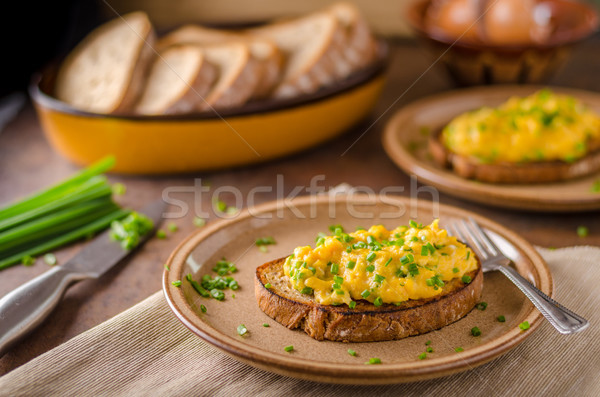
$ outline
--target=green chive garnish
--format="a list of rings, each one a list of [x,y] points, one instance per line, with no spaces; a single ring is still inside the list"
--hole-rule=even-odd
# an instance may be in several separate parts
[[[370,358],[368,362],[367,362],[364,364],[370,365],[377,364],[381,364],[381,360],[378,358]]]
[[[434,352],[433,348],[431,347],[427,347],[426,350],[426,352],[430,353]]]
[[[289,345],[289,346],[284,347],[284,350],[287,352],[292,352],[294,349],[293,345]]]
[[[374,279],[375,282],[379,284],[381,284],[385,279],[385,277],[378,274],[375,274]]]
[[[49,265],[49,266],[53,266],[56,265],[57,261],[57,260],[56,256],[52,253],[46,253],[43,258],[45,263]]]
[[[466,258],[466,260],[469,260],[470,256],[470,251],[467,251]]]
[[[156,237],[160,239],[165,239],[166,237],[166,232],[164,230],[160,229],[156,231]]]
[[[482,311],[486,310],[487,306],[488,306],[487,302],[478,302],[475,307],[479,310]]]
[[[263,323],[262,326],[265,327],[269,327],[271,326],[267,323]]]
[[[167,227],[168,227],[169,231],[174,232],[176,232],[178,230],[178,226],[174,223],[173,222],[169,223]]]
[[[255,245],[257,246],[261,246],[272,245],[276,244],[276,242],[273,237],[262,237],[264,238],[259,238],[255,241]]]
[[[528,321],[525,321],[519,324],[519,328],[524,331],[525,330],[529,329],[530,327],[530,325]]]
[[[418,357],[418,359],[423,360],[427,358],[427,353],[425,352],[423,353],[421,353]]]
[[[303,294],[311,294],[313,293],[313,289],[309,287],[304,287],[300,292]]]
[[[375,270],[375,266],[373,265],[369,265],[366,267],[366,271],[369,272],[373,272]]]
[[[577,227],[577,234],[578,236],[584,238],[582,237],[587,237],[589,234],[589,229],[585,226],[581,226]]]
[[[242,336],[248,333],[248,330],[244,324],[242,324],[237,327],[237,333],[241,336]]]
[[[271,283],[266,283],[265,286],[265,288],[269,289],[273,287],[272,286]]]
[[[331,266],[331,273],[333,274],[337,274],[339,271],[339,265],[335,263],[334,262]]]
[[[347,351],[349,355],[353,356],[357,356],[356,350],[355,352],[353,349],[348,349]]]
[[[458,353],[458,352],[462,352],[465,350],[461,347],[457,347],[453,350]]]
[[[456,267],[455,267],[452,269],[453,273],[458,273],[460,270]]]
[[[501,315],[497,317],[497,321],[500,322],[505,322],[506,320],[504,315]]]
[[[166,264],[165,263],[164,268],[168,271],[170,271],[170,267]]]
[[[481,335],[481,330],[477,327],[473,327],[471,330],[471,334],[476,337]]]
[[[174,282],[173,280],[172,285],[176,287],[180,287],[182,283],[181,280],[177,280],[175,281]]]
[[[193,225],[197,227],[202,227],[206,225],[206,220],[200,217],[198,217],[196,216],[193,220]]]
[[[376,257],[376,253],[374,252],[372,252],[368,254],[366,258],[368,260],[366,261],[372,262]]]
[[[463,283],[467,284],[471,282],[471,277],[467,275],[463,275],[461,279]]]
[[[377,307],[381,306],[383,304],[382,299],[381,297],[377,297],[374,301],[373,304]]]
[[[426,346],[431,345],[432,341],[430,340],[426,341],[425,344]]]
[[[356,262],[355,261],[349,261],[346,266],[347,268],[353,270],[356,264]]]
[[[361,294],[362,297],[366,299],[370,294],[370,291],[368,290],[364,290]]]
[[[207,309],[205,305],[201,305],[200,308],[203,313],[206,313],[207,311]]]
[[[384,263],[384,267],[386,267],[391,263],[392,259],[393,258],[389,258],[385,264]]]
[[[355,301],[351,301],[349,304],[349,308],[352,309],[354,309],[356,307],[356,303]]]
[[[25,255],[21,260],[22,264],[25,266],[30,266],[34,264],[35,262],[35,258],[30,255]]]

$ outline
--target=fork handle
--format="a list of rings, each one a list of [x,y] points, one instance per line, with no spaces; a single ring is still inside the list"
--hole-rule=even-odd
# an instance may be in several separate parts
[[[555,301],[530,283],[514,269],[508,266],[499,266],[498,269],[512,281],[531,301],[548,321],[562,334],[571,334],[581,331],[586,328],[590,324],[587,320],[566,308]]]

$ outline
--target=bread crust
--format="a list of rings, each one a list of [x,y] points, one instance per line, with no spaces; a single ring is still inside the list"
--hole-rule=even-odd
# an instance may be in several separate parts
[[[572,163],[568,163],[561,161],[548,161],[525,163],[520,164],[514,163],[482,164],[471,158],[450,152],[441,141],[442,130],[438,130],[429,137],[428,144],[429,151],[437,164],[445,168],[449,168],[458,175],[467,179],[474,179],[482,182],[515,184],[555,182],[577,178],[591,174],[600,170],[600,141],[591,142],[589,146],[590,152],[584,157]]]
[[[290,329],[301,328],[314,339],[347,342],[366,342],[394,340],[425,333],[441,328],[462,318],[470,311],[480,299],[483,285],[483,274],[480,263],[477,269],[469,274],[472,278],[471,283],[465,284],[459,279],[455,279],[445,284],[442,294],[433,298],[417,300],[410,300],[399,306],[387,304],[377,307],[365,300],[357,301],[356,309],[349,309],[347,305],[334,306],[318,304],[311,298],[295,290],[283,291],[276,284],[288,279],[282,278],[285,258],[280,258],[257,267],[255,281],[255,293],[259,308],[270,317]],[[269,282],[273,285],[270,289],[264,286]]]

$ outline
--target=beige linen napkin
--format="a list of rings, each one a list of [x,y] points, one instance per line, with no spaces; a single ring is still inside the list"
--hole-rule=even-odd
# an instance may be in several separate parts
[[[63,344],[0,378],[0,396],[7,396],[165,396],[174,395],[197,396],[276,396],[285,395],[308,396],[345,395],[349,396],[434,395],[505,396],[509,395],[540,396],[569,395],[600,396],[600,247],[575,247],[552,251],[539,249],[552,270],[558,300],[590,320],[590,328],[579,334],[565,336],[558,333],[546,322],[526,341],[508,353],[481,367],[445,378],[409,384],[385,386],[350,386],[321,384],[284,377],[247,366],[222,353],[189,332],[170,311],[160,291],[136,306]]]

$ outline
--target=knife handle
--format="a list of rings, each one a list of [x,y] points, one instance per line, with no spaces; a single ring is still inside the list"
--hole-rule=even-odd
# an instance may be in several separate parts
[[[74,272],[57,266],[12,291],[0,299],[0,358],[18,341],[42,322],[52,311],[56,306],[67,288],[75,282],[92,277],[88,275]]]

